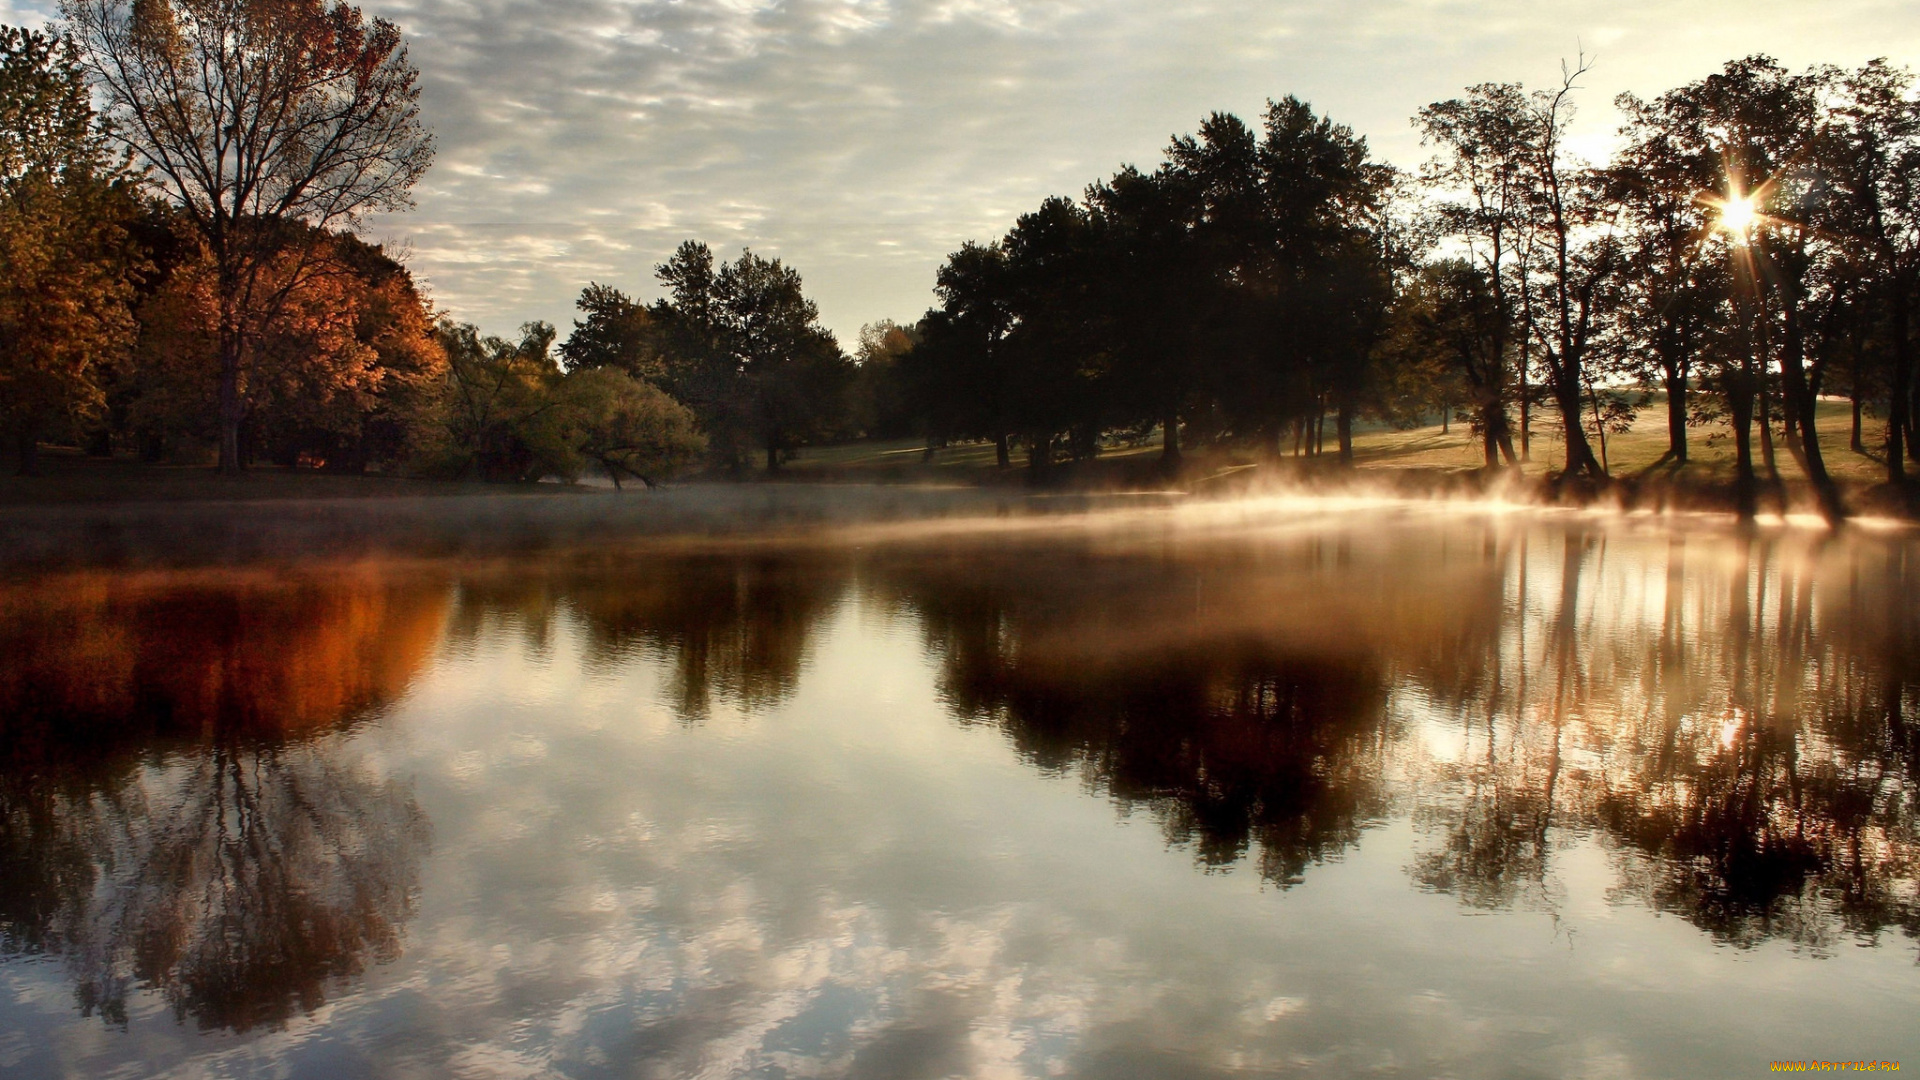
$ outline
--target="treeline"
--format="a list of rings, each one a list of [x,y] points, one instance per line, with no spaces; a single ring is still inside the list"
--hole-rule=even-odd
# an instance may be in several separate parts
[[[599,472],[651,482],[698,463],[738,474],[760,454],[771,471],[802,446],[858,437],[991,441],[1004,468],[1018,451],[1036,476],[1120,440],[1159,438],[1170,469],[1188,445],[1221,443],[1352,461],[1355,424],[1467,417],[1490,470],[1528,461],[1539,434],[1555,437],[1561,481],[1597,486],[1609,475],[1608,439],[1664,391],[1672,464],[1688,460],[1691,428],[1724,423],[1731,432],[1743,509],[1782,446],[1812,481],[1829,515],[1845,512],[1816,438],[1820,397],[1851,399],[1854,450],[1880,454],[1889,481],[1901,485],[1916,455],[1915,305],[1920,299],[1920,114],[1911,73],[1884,63],[1793,72],[1760,55],[1653,98],[1620,97],[1620,146],[1610,162],[1581,162],[1565,145],[1581,68],[1545,92],[1491,82],[1420,110],[1413,120],[1433,158],[1412,174],[1372,159],[1365,139],[1292,97],[1270,103],[1256,125],[1215,113],[1149,169],[1126,167],[1073,198],[1049,198],[997,240],[966,244],[937,270],[937,306],[911,325],[870,324],[850,355],[823,327],[795,268],[745,250],[731,263],[688,241],[656,270],[663,297],[647,305],[611,285],[589,284],[568,338],[537,322],[511,341],[437,319],[402,265],[351,235],[365,212],[401,209],[433,157],[405,47],[394,25],[321,0],[296,0],[254,19],[254,0],[66,0],[60,36],[5,28],[0,50],[0,407],[27,471],[47,439],[159,457],[215,456],[228,472],[256,462],[521,480]],[[204,101],[250,122],[216,124]]]
[[[1757,55],[1649,100],[1622,95],[1619,151],[1606,163],[1581,162],[1566,146],[1581,66],[1545,92],[1491,82],[1420,110],[1413,120],[1433,158],[1412,174],[1371,159],[1365,139],[1292,98],[1271,102],[1256,126],[1222,113],[1173,141],[1155,168],[1126,167],[1074,198],[1049,198],[996,241],[963,245],[937,272],[938,305],[914,325],[871,324],[851,365],[816,331],[793,272],[750,256],[716,271],[704,246],[686,245],[658,273],[670,296],[646,308],[609,286],[590,286],[565,354],[572,364],[615,367],[658,384],[695,407],[721,456],[737,466],[749,444],[765,449],[770,467],[801,442],[860,434],[922,435],[931,451],[951,440],[991,440],[1003,468],[1020,449],[1035,475],[1121,439],[1159,437],[1170,468],[1185,444],[1225,442],[1351,461],[1354,424],[1467,417],[1489,469],[1524,463],[1542,433],[1560,444],[1559,480],[1593,486],[1609,478],[1608,444],[1660,390],[1666,399],[1670,464],[1688,461],[1691,428],[1724,423],[1733,437],[1738,500],[1751,511],[1760,469],[1777,478],[1776,447],[1796,459],[1831,516],[1845,512],[1818,442],[1816,402],[1825,395],[1851,399],[1855,451],[1881,453],[1889,482],[1904,483],[1915,455],[1914,305],[1920,292],[1920,116],[1910,72],[1876,61],[1852,72],[1824,66],[1797,73]],[[1864,434],[1868,416],[1884,421],[1874,447]]]
[[[50,440],[152,461],[215,458],[226,472],[255,463],[519,480],[579,476],[591,469],[653,483],[692,462],[705,444],[690,411],[650,383],[613,371],[566,371],[550,352],[552,331],[537,327],[513,344],[437,318],[402,264],[351,234],[362,212],[399,208],[431,159],[431,141],[418,122],[415,77],[395,27],[344,5],[296,1],[264,14],[243,0],[135,6],[114,0],[66,3],[62,35],[0,26],[0,408],[23,473],[36,472],[40,443]]]
[[[1756,432],[1768,470],[1779,442],[1806,469],[1831,514],[1842,509],[1815,439],[1817,398],[1845,394],[1854,404],[1853,448],[1865,451],[1861,416],[1883,416],[1886,476],[1898,484],[1915,455],[1913,307],[1920,282],[1920,117],[1910,73],[1878,61],[1853,72],[1824,67],[1796,73],[1758,55],[1650,100],[1621,96],[1621,149],[1605,164],[1580,163],[1565,146],[1579,69],[1548,92],[1484,83],[1413,118],[1434,158],[1415,175],[1370,160],[1365,141],[1292,98],[1270,103],[1258,128],[1221,113],[1172,143],[1154,170],[1123,169],[1076,200],[1049,199],[995,242],[965,245],[938,272],[939,305],[915,328],[920,341],[900,366],[909,398],[930,437],[994,439],[1004,465],[1010,438],[1025,443],[1032,468],[1095,451],[1103,435],[1158,427],[1170,463],[1186,437],[1319,452],[1331,417],[1337,455],[1350,461],[1356,417],[1403,423],[1459,409],[1469,414],[1489,468],[1525,461],[1538,425],[1549,424],[1564,447],[1561,477],[1596,482],[1607,475],[1605,443],[1658,388],[1667,394],[1671,462],[1688,459],[1688,427],[1722,419],[1732,426],[1741,501],[1752,507]]]

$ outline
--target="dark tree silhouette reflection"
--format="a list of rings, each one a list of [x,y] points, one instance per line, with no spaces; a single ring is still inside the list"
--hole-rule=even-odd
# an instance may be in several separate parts
[[[917,616],[940,667],[940,690],[961,722],[998,724],[1036,767],[1072,773],[1125,805],[1146,804],[1205,867],[1227,867],[1251,855],[1263,876],[1285,885],[1359,840],[1368,823],[1406,813],[1417,828],[1411,880],[1476,908],[1556,907],[1558,852],[1596,840],[1615,865],[1613,899],[1677,914],[1733,945],[1781,939],[1820,950],[1842,934],[1869,941],[1889,928],[1920,937],[1920,588],[1903,543],[1823,543],[1805,535],[1654,537],[1567,528],[1491,529],[1479,524],[1288,536],[1250,555],[1227,546],[1019,545],[876,558],[874,595]]]
[[[1046,770],[1069,771],[1124,805],[1149,806],[1172,843],[1191,847],[1202,866],[1224,870],[1253,853],[1260,875],[1281,887],[1298,882],[1309,865],[1337,856],[1387,813],[1389,802],[1382,757],[1392,736],[1380,672],[1366,657],[1311,649],[1282,635],[1262,635],[1252,623],[1263,599],[1258,569],[1019,552],[998,559],[978,554],[968,561],[924,560],[882,570],[883,587],[918,614],[930,649],[942,660],[941,691],[962,722],[998,724],[1024,757]],[[1231,589],[1210,598],[1204,579],[1208,570]]]
[[[57,955],[69,970],[81,1011],[124,1024],[135,989],[148,989],[203,1028],[275,1026],[324,1002],[330,984],[397,955],[429,839],[428,821],[406,787],[355,761],[342,728],[396,697],[438,643],[449,593],[443,578],[390,580],[368,570],[316,576],[86,576],[8,587],[0,597],[0,647],[17,660],[0,691],[0,953]]]
[[[464,576],[453,626],[454,641],[466,642],[493,625],[512,624],[536,648],[544,647],[559,612],[575,617],[584,632],[588,663],[611,667],[642,657],[659,659],[670,665],[674,707],[689,722],[707,717],[716,699],[750,711],[770,708],[787,699],[797,687],[815,626],[845,592],[851,572],[846,558],[820,552],[791,551],[780,554],[738,555],[651,553],[637,558],[612,560],[581,557]]]
[[[1920,763],[1914,734],[1920,714],[1920,590],[1902,545],[1832,545],[1771,538],[1713,537],[1627,544],[1572,532],[1529,547],[1524,538],[1498,553],[1510,613],[1493,635],[1476,637],[1441,670],[1414,665],[1406,674],[1455,717],[1469,750],[1456,760],[1422,765],[1424,797],[1412,812],[1431,842],[1411,867],[1418,884],[1455,894],[1471,906],[1552,905],[1549,873],[1556,846],[1596,835],[1611,851],[1617,875],[1612,897],[1682,916],[1723,942],[1746,947],[1775,938],[1822,950],[1842,934],[1869,941],[1891,928],[1920,938]]]

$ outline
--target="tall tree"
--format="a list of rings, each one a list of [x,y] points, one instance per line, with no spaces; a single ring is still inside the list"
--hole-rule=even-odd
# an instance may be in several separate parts
[[[135,258],[126,229],[136,210],[129,179],[110,153],[96,120],[72,42],[37,31],[0,26],[0,415],[16,439],[21,473],[36,472],[38,442],[51,422],[94,410],[101,401],[100,364],[129,344],[133,328],[128,308]]]
[[[1290,97],[1268,103],[1259,153],[1261,248],[1242,276],[1249,282],[1268,282],[1289,328],[1297,362],[1303,365],[1314,399],[1334,407],[1340,462],[1351,465],[1353,424],[1366,396],[1376,347],[1385,331],[1392,295],[1386,209],[1397,172],[1370,159],[1366,141],[1347,127],[1315,114],[1305,102]]]
[[[1619,206],[1622,222],[1626,312],[1620,327],[1626,339],[1624,345],[1644,375],[1657,380],[1667,393],[1669,445],[1664,458],[1678,465],[1688,461],[1689,397],[1703,347],[1722,320],[1721,303],[1729,286],[1724,261],[1712,257],[1705,242],[1712,228],[1709,208],[1698,196],[1713,186],[1714,176],[1702,172],[1703,161],[1658,103],[1622,94],[1615,104],[1627,119],[1620,132],[1626,141],[1608,171],[1608,197]]]
[[[559,347],[560,354],[569,369],[607,367],[656,382],[664,380],[665,372],[660,360],[658,334],[647,309],[616,288],[590,282],[577,301],[577,307],[587,317],[576,321],[568,340]]]
[[[1445,195],[1437,207],[1438,231],[1461,242],[1469,260],[1479,268],[1489,291],[1485,328],[1487,347],[1478,396],[1476,426],[1482,436],[1485,467],[1516,463],[1507,411],[1513,384],[1511,354],[1525,329],[1516,334],[1516,298],[1508,295],[1530,216],[1529,172],[1537,152],[1533,111],[1523,88],[1517,84],[1487,83],[1468,88],[1466,96],[1428,105],[1414,118],[1424,142],[1441,150],[1422,175],[1430,188]]]
[[[1107,420],[1102,386],[1109,355],[1101,311],[1094,294],[1102,252],[1096,218],[1082,204],[1056,196],[1018,219],[1004,242],[1011,326],[1003,346],[1010,359],[1011,421],[1027,442],[1030,476],[1041,480],[1051,471],[1055,440],[1062,434],[1079,434],[1078,445],[1085,450]]]
[[[240,470],[240,427],[245,418],[245,384],[257,342],[252,328],[271,323],[308,273],[296,246],[311,234],[297,223],[327,229],[355,225],[366,213],[407,208],[409,194],[432,160],[432,141],[419,120],[417,76],[396,25],[340,2],[320,0],[62,0],[61,10],[97,91],[113,135],[145,169],[151,187],[179,206],[213,261],[218,312],[220,467],[227,474]],[[290,265],[280,259],[289,249],[297,252]]]
[[[1549,389],[1562,416],[1565,452],[1563,476],[1603,477],[1606,471],[1587,442],[1582,400],[1592,383],[1588,368],[1594,342],[1604,326],[1608,282],[1618,267],[1618,247],[1608,225],[1613,208],[1594,174],[1568,158],[1563,138],[1573,115],[1573,90],[1587,66],[1584,60],[1576,67],[1564,71],[1560,87],[1532,94],[1521,129],[1524,133],[1526,197],[1534,235],[1539,239],[1540,257],[1521,272],[1537,274],[1543,317],[1529,319],[1533,342],[1539,346],[1549,379]]]
[[[655,304],[649,316],[660,326],[666,384],[674,394],[694,408],[718,457],[733,471],[744,467],[746,454],[756,442],[765,451],[768,471],[776,471],[789,451],[834,431],[845,414],[845,395],[853,372],[832,334],[819,326],[817,305],[805,296],[801,277],[795,269],[745,250],[736,261],[717,265],[705,243],[687,241],[655,272],[670,295]]]
[[[936,275],[935,293],[941,305],[921,323],[925,341],[910,355],[909,380],[922,412],[928,418],[930,438],[978,437],[993,440],[999,469],[1010,467],[1009,439],[1014,429],[1013,355],[1006,342],[1014,324],[1012,285],[1005,248],[998,242],[982,245],[970,242],[949,256]]]
[[[1722,380],[1735,432],[1737,498],[1743,512],[1752,512],[1755,486],[1749,435],[1757,403],[1764,447],[1770,445],[1765,384],[1773,362],[1779,364],[1793,446],[1803,461],[1826,516],[1837,519],[1845,512],[1821,455],[1815,414],[1817,373],[1809,370],[1809,307],[1824,243],[1817,233],[1830,188],[1818,159],[1823,73],[1791,74],[1770,57],[1756,55],[1727,63],[1720,72],[1662,95],[1655,103],[1667,124],[1696,156],[1695,174],[1712,178],[1701,196],[1707,201],[1730,260],[1733,290],[1729,298],[1736,322],[1736,363],[1724,369]]]
[[[1920,300],[1920,103],[1915,100],[1912,73],[1876,60],[1843,77],[1840,98],[1827,133],[1833,182],[1841,197],[1833,202],[1833,227],[1872,261],[1867,293],[1884,313],[1884,366],[1888,399],[1885,463],[1888,482],[1904,485],[1908,456],[1920,457],[1908,434],[1913,427],[1916,359],[1913,343],[1915,303]]]

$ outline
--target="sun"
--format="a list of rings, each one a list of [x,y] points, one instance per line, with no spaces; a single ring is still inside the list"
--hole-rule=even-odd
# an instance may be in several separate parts
[[[1718,214],[1717,227],[1730,234],[1737,243],[1745,244],[1750,238],[1753,230],[1760,217],[1753,198],[1749,196],[1714,201]]]

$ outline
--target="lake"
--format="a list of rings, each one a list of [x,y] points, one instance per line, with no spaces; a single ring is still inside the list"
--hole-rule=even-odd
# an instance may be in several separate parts
[[[1920,1060],[1920,536],[1892,525],[1845,530],[1437,504],[1299,499],[852,523],[702,537],[569,535],[565,543],[371,550],[262,545],[245,560],[73,557],[14,571],[0,598],[0,1071],[8,1076],[545,1077],[1683,1077],[1760,1075],[1776,1060]]]

